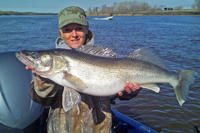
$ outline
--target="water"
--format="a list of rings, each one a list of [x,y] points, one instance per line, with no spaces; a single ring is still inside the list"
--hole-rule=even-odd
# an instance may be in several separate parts
[[[95,20],[89,20],[91,30],[96,35],[96,44],[105,45],[112,48],[119,53],[119,57],[124,57],[134,50],[139,48],[144,47],[157,54],[167,62],[171,71],[178,72],[185,69],[192,69],[200,74],[200,16],[115,16],[113,21]],[[158,94],[152,91],[144,89],[141,91],[137,97],[128,101],[122,101],[116,100],[116,104],[111,107],[126,115],[158,131],[164,131],[180,133],[194,133],[193,128],[196,124],[200,124],[200,97],[199,99],[200,91],[199,87],[200,85],[200,78],[198,75],[196,81],[191,87],[188,99],[182,107],[177,102],[173,88],[166,84],[160,84],[161,90]],[[50,16],[0,16],[0,52],[7,51],[16,51],[24,49],[34,50],[54,48],[55,46],[54,42],[58,36],[58,20],[56,15]],[[91,18],[98,16],[88,16]]]

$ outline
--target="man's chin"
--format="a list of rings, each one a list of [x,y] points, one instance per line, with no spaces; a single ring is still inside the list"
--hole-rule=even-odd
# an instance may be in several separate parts
[[[81,47],[81,43],[71,43],[73,44],[69,45],[71,48],[75,49],[79,47],[80,45]]]

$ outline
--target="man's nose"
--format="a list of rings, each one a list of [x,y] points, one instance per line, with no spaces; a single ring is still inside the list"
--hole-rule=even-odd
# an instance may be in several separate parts
[[[75,37],[77,36],[76,30],[73,30],[72,32],[72,36]]]

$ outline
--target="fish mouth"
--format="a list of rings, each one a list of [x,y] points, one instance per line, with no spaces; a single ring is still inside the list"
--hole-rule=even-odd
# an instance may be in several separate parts
[[[34,63],[30,60],[20,51],[16,53],[16,57],[24,64],[28,66],[29,68],[34,69]]]

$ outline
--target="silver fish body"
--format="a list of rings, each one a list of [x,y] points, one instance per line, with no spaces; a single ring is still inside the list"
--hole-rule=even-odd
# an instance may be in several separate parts
[[[74,89],[79,89],[78,91],[92,95],[101,96],[106,96],[115,94],[118,92],[123,90],[124,85],[127,80],[129,80],[134,83],[137,83],[141,85],[143,84],[162,83],[170,83],[172,79],[173,80],[177,80],[178,79],[176,75],[170,73],[164,69],[153,64],[128,58],[124,58],[120,59],[116,58],[107,58],[94,56],[86,55],[82,53],[78,53],[73,51],[71,51],[70,55],[66,55],[65,60],[69,61],[68,62],[68,66],[67,69],[64,69],[65,73],[64,75],[66,76],[70,74],[79,79],[80,79],[86,84],[85,89],[81,87],[80,88],[72,86],[71,85],[70,87]],[[65,80],[66,78],[61,79],[60,81],[60,77],[57,82],[61,81],[62,83],[58,83],[63,85],[64,86],[68,86],[70,85],[65,84],[64,82],[69,80]]]
[[[91,55],[76,51],[70,50],[58,50],[39,51],[35,52],[29,51],[21,51],[16,54],[19,60],[33,68],[34,68],[35,72],[43,77],[48,78],[57,83],[63,86],[72,88],[80,92],[96,96],[107,96],[115,94],[124,89],[125,82],[128,80],[134,83],[138,83],[142,87],[146,88],[159,92],[160,88],[154,83],[167,83],[171,85],[175,90],[177,99],[180,105],[184,103],[187,98],[189,91],[189,84],[192,84],[194,81],[194,76],[197,74],[192,70],[187,70],[181,71],[179,76],[175,74],[170,72],[156,64],[145,61],[132,58],[114,58],[100,57]]]

